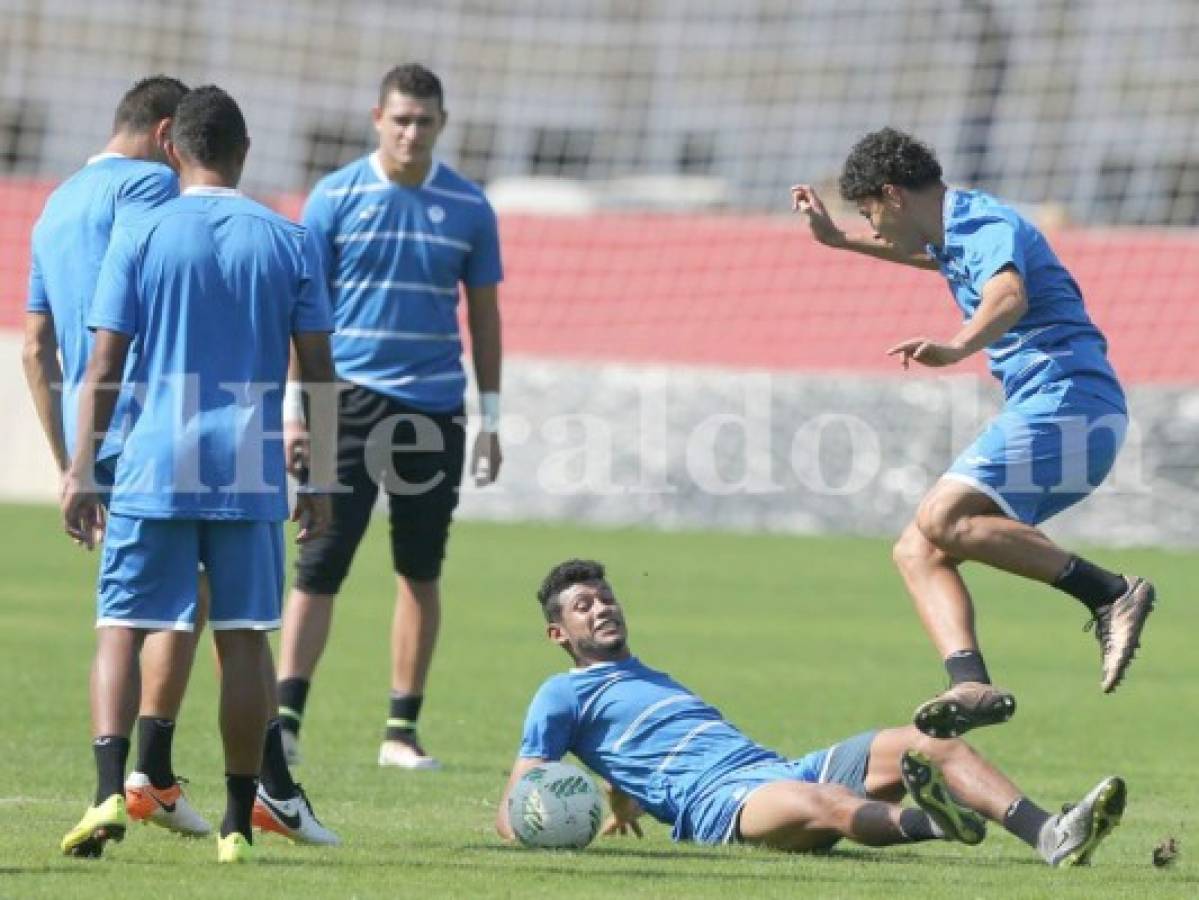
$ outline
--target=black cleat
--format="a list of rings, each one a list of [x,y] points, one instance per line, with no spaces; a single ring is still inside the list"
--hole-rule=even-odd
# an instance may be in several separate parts
[[[1007,722],[1016,712],[1016,701],[1013,695],[991,685],[978,682],[960,682],[916,708],[912,722],[918,730],[931,737],[944,739],[958,737],[974,728]]]

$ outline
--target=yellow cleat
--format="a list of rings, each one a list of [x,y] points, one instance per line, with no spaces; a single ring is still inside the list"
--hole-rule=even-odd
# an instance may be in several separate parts
[[[97,858],[101,856],[104,844],[109,840],[120,842],[124,838],[127,822],[125,800],[122,794],[113,794],[100,804],[89,808],[79,823],[66,834],[61,842],[61,849],[65,855],[87,858]]]
[[[251,861],[253,853],[252,846],[242,833],[235,831],[224,837],[217,837],[218,863],[246,863]]]

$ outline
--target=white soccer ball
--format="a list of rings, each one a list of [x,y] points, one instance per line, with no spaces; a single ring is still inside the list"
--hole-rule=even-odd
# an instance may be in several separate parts
[[[582,769],[568,763],[551,762],[537,766],[522,776],[509,796],[508,805],[509,820],[514,833],[522,844],[529,847],[560,849],[583,849],[590,843],[599,831],[603,812],[601,799],[593,781]]]

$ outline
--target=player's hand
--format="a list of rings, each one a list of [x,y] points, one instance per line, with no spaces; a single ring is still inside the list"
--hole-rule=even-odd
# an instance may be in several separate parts
[[[844,246],[846,239],[844,232],[836,226],[819,196],[811,185],[798,184],[791,186],[792,210],[806,216],[810,230],[817,241],[828,246],[835,247]]]
[[[299,523],[300,527],[295,539],[298,544],[306,543],[322,535],[328,528],[332,519],[331,496],[326,493],[312,493],[302,492],[296,495],[295,507],[292,514],[292,521]]]
[[[104,509],[90,480],[79,476],[72,470],[68,470],[62,478],[60,494],[60,505],[63,517],[64,532],[79,545],[91,550],[99,543],[103,536],[105,525]]]
[[[283,425],[285,459],[287,470],[293,477],[300,478],[307,469],[309,460],[309,435],[305,425],[302,421],[286,420]]]
[[[610,810],[610,814],[601,827],[600,833],[605,836],[619,835],[627,836],[630,832],[639,838],[643,838],[643,831],[637,820],[644,812],[636,800],[609,785],[605,785],[605,790]]]
[[[494,432],[480,431],[476,438],[473,449],[470,470],[473,476],[476,486],[482,487],[491,484],[497,480],[502,462],[502,453],[498,434]]]
[[[908,368],[911,360],[929,367],[942,367],[954,364],[962,360],[969,354],[961,348],[950,344],[939,343],[923,338],[914,338],[902,342],[888,349],[887,356],[900,356],[904,369]]]

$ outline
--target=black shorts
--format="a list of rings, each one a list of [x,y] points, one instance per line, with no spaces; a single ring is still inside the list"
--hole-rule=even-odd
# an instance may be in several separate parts
[[[448,413],[425,413],[358,385],[349,385],[339,395],[338,480],[342,490],[333,495],[333,518],[329,531],[299,549],[296,587],[310,593],[337,594],[367,527],[381,486],[389,495],[391,542],[395,572],[417,580],[434,580],[440,576],[452,516],[458,502],[465,457],[465,421],[462,409]]]

